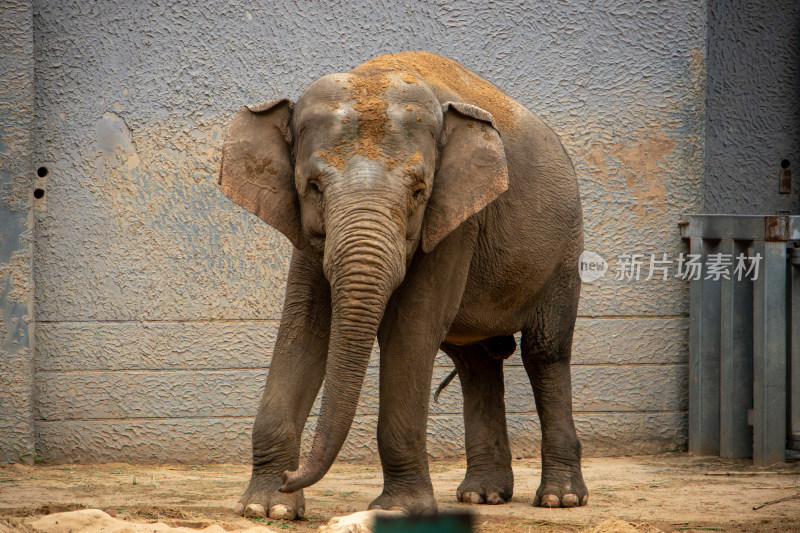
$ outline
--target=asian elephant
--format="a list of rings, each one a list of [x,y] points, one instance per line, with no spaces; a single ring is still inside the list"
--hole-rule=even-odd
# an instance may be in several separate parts
[[[512,498],[513,478],[505,417],[503,362],[515,349],[514,333],[521,332],[521,355],[533,389],[542,432],[542,476],[533,504],[548,507],[585,506],[589,497],[581,474],[581,449],[572,417],[570,354],[580,288],[577,262],[583,246],[581,205],[574,169],[557,136],[533,113],[489,83],[451,60],[424,51],[379,56],[346,73],[329,74],[310,84],[296,103],[284,98],[239,110],[225,136],[219,182],[225,195],[283,233],[294,245],[282,318],[267,381],[253,429],[253,462],[251,482],[236,508],[237,513],[291,519],[304,517],[305,505],[302,489],[319,481],[330,468],[350,431],[375,337],[380,346],[380,398],[377,437],[384,478],[384,491],[369,507],[417,513],[436,510],[428,467],[426,428],[434,358],[440,348],[453,359],[463,389],[467,470],[456,496],[463,502],[498,504]],[[322,404],[310,454],[299,467],[301,432],[323,382]]]

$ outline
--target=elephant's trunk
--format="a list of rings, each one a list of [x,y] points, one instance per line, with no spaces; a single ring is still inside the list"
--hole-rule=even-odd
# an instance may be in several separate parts
[[[299,470],[284,472],[282,492],[293,492],[316,483],[327,473],[344,443],[353,421],[374,341],[389,297],[402,279],[405,268],[404,231],[387,211],[378,207],[379,202],[367,207],[352,209],[338,220],[330,220],[324,260],[324,269],[331,283],[332,309],[331,333],[321,409],[311,451],[304,465]]]

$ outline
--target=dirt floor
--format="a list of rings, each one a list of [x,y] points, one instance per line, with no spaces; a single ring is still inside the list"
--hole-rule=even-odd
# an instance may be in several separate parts
[[[434,461],[430,467],[440,511],[473,511],[478,532],[582,531],[614,517],[629,522],[642,531],[732,531],[800,531],[800,463],[788,463],[766,468],[754,468],[749,462],[690,457],[683,453],[657,456],[585,459],[584,474],[590,493],[589,506],[575,509],[539,509],[530,505],[538,484],[541,464],[534,460],[515,460],[514,468],[516,481],[513,501],[501,506],[472,506],[455,502],[455,490],[465,471],[464,461]],[[116,517],[139,521],[160,521],[171,525],[198,528],[217,523],[227,530],[243,529],[256,523],[303,533],[317,529],[332,517],[366,509],[369,502],[380,493],[382,478],[379,465],[337,463],[322,481],[306,490],[307,520],[295,522],[240,519],[231,510],[247,483],[250,468],[240,465],[183,466],[179,465],[152,466],[125,464],[89,465],[0,465],[0,524],[25,531],[28,518],[72,509],[99,508]]]

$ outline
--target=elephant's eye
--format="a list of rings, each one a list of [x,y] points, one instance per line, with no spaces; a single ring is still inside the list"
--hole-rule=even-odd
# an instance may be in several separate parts
[[[418,203],[422,201],[423,200],[425,195],[425,191],[424,187],[419,187],[421,188],[416,189],[413,194],[413,198],[414,202]]]
[[[309,181],[308,184],[308,189],[314,193],[315,194],[321,194],[321,191],[319,183],[315,181]]]

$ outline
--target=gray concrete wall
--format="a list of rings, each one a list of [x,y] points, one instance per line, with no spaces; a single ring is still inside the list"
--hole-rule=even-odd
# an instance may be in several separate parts
[[[0,462],[34,462],[34,437],[32,403],[33,371],[31,346],[33,293],[31,275],[31,237],[32,233],[30,211],[33,177],[31,157],[31,127],[33,115],[34,84],[33,23],[31,2],[11,0],[0,0],[0,85],[0,208]]]
[[[800,3],[793,0],[750,0],[746,1],[708,0],[708,47],[706,168],[705,213],[720,213],[770,215],[779,213],[800,215],[800,116]],[[795,176],[790,194],[779,194],[779,176],[782,160],[788,160]]]
[[[676,223],[680,213],[700,210],[703,166],[705,78],[705,4],[701,1],[630,0],[606,5],[589,0],[565,4],[466,1],[264,2],[258,4],[236,1],[149,6],[141,2],[35,2],[36,77],[35,166],[47,165],[46,200],[35,207],[34,274],[36,282],[36,448],[45,460],[248,461],[249,434],[279,320],[290,247],[284,237],[229,202],[215,186],[223,131],[240,105],[282,96],[297,98],[305,86],[324,73],[346,70],[382,52],[423,49],[449,56],[493,82],[543,117],[560,135],[575,164],[583,192],[587,249],[603,254],[613,265],[617,253],[681,252]],[[686,442],[688,286],[681,280],[614,281],[612,272],[603,280],[584,286],[575,341],[574,392],[577,424],[588,454],[650,453],[684,448]],[[509,426],[515,454],[537,454],[539,437],[534,404],[517,354],[507,366]],[[461,407],[457,382],[430,411],[429,450],[436,457],[463,454]],[[377,369],[373,360],[357,417],[342,457],[375,457]],[[441,356],[434,371],[436,381],[453,367]]]

